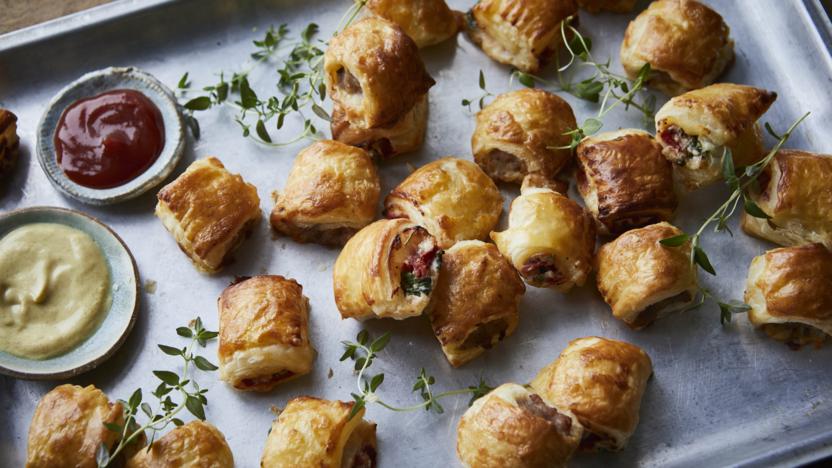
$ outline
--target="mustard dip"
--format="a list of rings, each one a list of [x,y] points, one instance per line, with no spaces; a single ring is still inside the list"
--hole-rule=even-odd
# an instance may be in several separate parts
[[[0,240],[0,350],[28,359],[44,359],[65,353],[84,341],[97,327],[110,304],[110,275],[104,256],[92,238],[82,231],[61,224],[37,223],[15,229]]]

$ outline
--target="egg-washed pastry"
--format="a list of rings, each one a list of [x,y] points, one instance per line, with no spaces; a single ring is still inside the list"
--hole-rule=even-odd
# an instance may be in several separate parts
[[[631,230],[599,248],[596,259],[598,290],[612,310],[613,315],[635,329],[640,329],[663,317],[686,309],[695,301],[698,289],[695,269],[690,264],[691,247],[689,242],[681,246],[673,247],[661,245],[660,240],[683,234],[682,231],[666,222],[662,222],[638,229]]]
[[[652,371],[651,359],[641,348],[625,342],[599,337],[586,337],[573,340],[554,362],[542,369],[531,383],[531,387],[550,405],[573,412],[584,429],[580,449],[592,451],[599,449],[622,450],[638,425],[641,402]]]
[[[523,89],[502,94],[477,114],[475,131],[472,138],[472,149],[475,160],[491,178],[504,182],[521,183],[526,175],[535,173],[551,180],[572,159],[572,152],[569,146],[571,138],[566,133],[577,128],[575,117],[570,105],[558,96],[540,89]]]
[[[463,240],[485,239],[498,222],[502,209],[503,201],[502,196],[494,182],[473,162],[451,157],[446,157],[424,165],[412,173],[387,196],[384,204],[385,216],[389,218],[407,218],[426,229],[436,240],[440,247],[448,248],[456,242]]]
[[[444,0],[370,0],[365,4],[371,13],[399,25],[418,47],[425,47],[440,43],[456,35],[464,24],[464,20],[461,13],[450,9]]]
[[[577,147],[577,188],[584,200],[586,206],[598,223],[599,231],[604,234],[618,235],[630,229],[672,219],[677,203],[674,187],[672,164],[662,156],[662,148],[649,133],[639,130],[625,129],[595,135],[584,139]]]
[[[734,43],[730,36],[730,30],[719,14],[704,4],[694,0],[655,0],[627,26],[620,52],[622,67],[630,78],[635,79],[644,65],[650,63],[651,72],[647,85],[673,96],[711,84],[717,79],[734,59]]]
[[[832,155],[825,155],[795,150],[780,150],[758,179],[759,188],[752,187],[749,193],[751,199],[771,218],[767,219],[754,217],[744,212],[741,223],[742,229],[748,234],[785,246],[792,246],[815,242],[823,243],[828,249],[832,249]]]
[[[565,467],[581,441],[583,429],[577,419],[571,412],[547,404],[539,395],[520,385],[508,383],[498,387],[476,401],[464,414],[459,423],[457,433],[457,453],[462,464],[468,468],[524,468]]]
[[[793,247],[777,248],[754,258],[749,269],[744,301],[751,307],[748,313],[749,321],[774,339],[785,342],[795,348],[808,344],[820,345],[832,331],[832,253],[820,244],[816,243]]]
[[[439,272],[442,252],[433,236],[422,227],[406,219],[378,220],[364,228],[349,240],[337,258],[333,271],[333,286],[336,305],[343,318],[367,319],[372,317],[401,319],[421,315],[429,303]]]
[[[374,220],[379,199],[380,189],[379,177],[370,155],[362,149],[332,140],[322,140],[314,143],[300,152],[295,159],[284,188],[278,197],[270,218],[272,227],[277,231],[287,235],[300,242],[311,242],[329,245],[342,245],[356,232]]]
[[[365,409],[361,408],[354,416],[350,417],[354,402],[333,401],[304,396],[291,400],[272,424],[261,459],[261,468],[310,467],[333,468],[373,468],[377,466],[376,424],[363,419]]]
[[[561,22],[572,16],[577,16],[578,8],[575,0],[479,0],[469,13],[468,34],[472,41],[478,45],[487,55],[497,62],[511,66],[528,73],[536,73],[543,63],[556,53],[562,43]]]
[[[364,128],[354,124],[348,120],[340,104],[334,102],[331,117],[331,126],[332,138],[343,143],[365,149],[378,159],[386,159],[399,154],[414,152],[422,147],[427,127],[428,105],[428,95],[425,94],[417,100],[413,108],[391,125],[369,128]]]
[[[240,175],[230,173],[214,156],[194,161],[184,173],[159,191],[155,214],[174,237],[183,252],[189,256],[198,270],[208,273],[217,273],[230,259],[232,253],[250,233],[262,217],[256,188],[251,184],[245,182]]]
[[[245,279],[229,286],[222,293],[218,301],[219,317],[219,342],[218,353],[220,378],[238,390],[269,391],[279,384],[310,372],[316,355],[308,334],[308,300],[303,294],[303,287],[294,280],[275,275],[262,275]]]
[[[730,150],[735,166],[739,168],[759,161],[765,154],[759,127],[756,122],[768,109],[777,97],[776,93],[749,86],[725,83],[720,83],[685,93],[668,101],[656,114],[657,141],[662,145],[665,157],[673,163],[675,171],[681,182],[690,190],[721,180],[723,175],[723,160],[726,150]]]
[[[509,260],[528,284],[535,287],[550,288],[566,293],[574,286],[580,286],[584,284],[591,270],[595,245],[596,225],[590,214],[579,205],[562,194],[546,188],[526,188],[511,204],[507,230],[500,232],[492,232],[490,236],[502,254]]]
[[[17,116],[13,113],[5,109],[0,108],[0,176],[9,171],[14,167],[19,155],[19,138],[17,134]]]
[[[234,468],[234,462],[231,450],[224,436],[216,427],[209,423],[196,420],[175,428],[154,442],[148,450],[140,450],[126,463],[125,468],[182,468],[187,467]]]
[[[577,0],[579,7],[593,14],[603,11],[608,11],[616,13],[627,13],[633,11],[638,0]]]
[[[460,242],[444,252],[438,280],[433,295],[433,306],[430,312],[431,326],[449,362],[455,367],[470,361],[512,334],[516,328],[519,317],[518,305],[525,290],[523,282],[511,264],[504,258],[493,244],[474,240]]]

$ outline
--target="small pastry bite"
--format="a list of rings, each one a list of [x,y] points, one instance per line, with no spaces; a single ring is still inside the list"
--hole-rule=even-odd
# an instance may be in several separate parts
[[[233,468],[234,462],[231,450],[223,434],[214,426],[209,423],[196,420],[175,428],[154,442],[148,450],[140,450],[126,463],[125,468],[169,468],[192,467]]]
[[[0,176],[8,172],[14,167],[19,155],[19,138],[17,134],[17,116],[13,113],[5,109],[0,108]]]
[[[817,243],[793,247],[777,248],[754,258],[749,269],[744,301],[751,307],[747,316],[753,325],[762,329],[766,334],[795,348],[808,344],[821,345],[828,336],[832,334],[832,253],[822,245]]]
[[[308,334],[308,299],[303,295],[302,286],[294,280],[274,275],[263,275],[245,279],[226,288],[218,299],[219,319],[219,344],[218,351],[220,378],[238,390],[269,391],[279,384],[310,372],[316,355]]]
[[[401,319],[421,315],[429,303],[439,272],[442,252],[435,238],[424,228],[406,219],[378,220],[364,228],[349,240],[337,258],[333,271],[333,285],[336,305],[343,318],[367,319],[372,317]]]
[[[584,430],[580,447],[584,450],[594,451],[598,449],[622,450],[638,425],[641,402],[649,379],[652,374],[652,364],[650,358],[641,348],[625,342],[599,337],[586,337],[573,340],[554,362],[542,369],[531,383],[531,387],[549,404],[561,409],[571,411],[577,418]]]
[[[577,15],[578,7],[574,0],[481,0],[469,12],[468,34],[472,41],[478,45],[487,55],[497,62],[511,66],[528,73],[537,72],[543,63],[556,53],[562,42],[561,22],[571,16]]]
[[[494,182],[473,162],[451,157],[446,157],[427,164],[414,171],[385,198],[384,213],[387,218],[407,218],[423,227],[435,237],[440,247],[447,248],[460,240],[485,239],[498,222],[502,209],[503,201],[502,196]]]
[[[305,396],[290,400],[273,423],[265,444],[260,467],[265,468],[306,467],[337,468],[373,468],[377,466],[376,424],[363,419],[365,409],[361,408],[354,416],[350,417],[354,402],[331,401]]]
[[[565,467],[581,441],[583,429],[575,416],[570,411],[548,405],[539,395],[520,385],[508,383],[498,387],[476,401],[463,415],[459,423],[457,433],[457,453],[462,464],[469,468],[522,468]]]
[[[455,36],[463,25],[464,20],[461,13],[450,9],[444,0],[370,0],[365,4],[371,13],[399,25],[416,44],[420,48],[437,44]]]
[[[691,0],[655,0],[627,26],[620,52],[622,67],[631,79],[635,79],[645,64],[650,64],[651,70],[647,85],[673,96],[711,84],[717,79],[734,59],[734,43],[730,37],[730,30],[718,13],[699,1]]]
[[[566,133],[578,127],[570,104],[554,94],[538,89],[523,89],[502,94],[477,114],[477,124],[472,139],[473,158],[492,179],[513,183],[521,183],[525,176],[535,173],[551,180],[571,160],[572,152],[569,146],[571,138]]]
[[[685,186],[692,190],[719,180],[723,174],[723,157],[728,149],[732,154],[734,165],[738,168],[752,164],[763,158],[765,154],[759,127],[756,122],[768,109],[778,96],[774,92],[743,85],[720,83],[685,93],[668,101],[656,114],[657,141],[662,145],[665,157],[673,163],[676,174]]]
[[[660,240],[683,234],[682,230],[664,222],[638,229],[631,230],[599,248],[596,259],[598,290],[612,310],[614,316],[636,330],[642,328],[656,320],[672,313],[684,310],[694,302],[698,290],[695,269],[690,266],[690,242],[678,247],[663,246]]]
[[[270,219],[272,227],[277,231],[287,235],[300,242],[313,242],[328,245],[342,245],[356,232],[374,219],[379,199],[380,187],[379,177],[371,157],[365,150],[332,140],[322,140],[314,143],[299,153],[294,162],[283,191],[279,194]]]
[[[577,0],[579,7],[593,14],[603,11],[607,11],[617,13],[627,13],[633,11],[638,0]]]
[[[595,223],[591,216],[579,205],[564,195],[547,188],[524,188],[511,205],[507,230],[500,232],[492,232],[491,237],[502,254],[509,259],[528,285],[555,289],[566,293],[574,286],[580,286],[584,284],[591,269],[595,245]]]
[[[525,290],[522,279],[494,245],[475,240],[458,242],[443,254],[439,276],[433,296],[433,306],[430,312],[431,326],[449,362],[456,368],[473,359],[492,347],[514,332],[519,318],[518,304]]]
[[[261,218],[260,203],[256,188],[243,180],[241,176],[229,172],[217,158],[211,157],[194,161],[183,174],[159,191],[155,214],[174,237],[183,252],[189,256],[198,270],[207,273],[216,273],[229,261],[233,252],[251,232]]]
[[[662,155],[662,148],[649,133],[640,130],[627,129],[602,133],[584,139],[578,146],[576,152],[578,165],[577,176],[577,186],[587,208],[598,223],[599,231],[604,234],[618,235],[630,229],[671,219],[678,203],[674,189],[672,166]]]
[[[333,111],[331,115],[331,126],[332,138],[345,144],[359,147],[365,149],[375,157],[383,159],[399,154],[403,154],[416,151],[422,146],[427,128],[428,102],[428,97],[426,93],[416,103],[413,108],[392,125],[372,128],[363,128],[350,122],[347,118],[341,106],[337,103],[333,103]]]
[[[780,150],[758,179],[759,186],[750,188],[750,198],[771,218],[767,219],[754,217],[744,212],[741,223],[742,228],[747,234],[767,240],[783,246],[793,246],[815,242],[823,243],[828,249],[832,249],[832,156],[794,150]]]

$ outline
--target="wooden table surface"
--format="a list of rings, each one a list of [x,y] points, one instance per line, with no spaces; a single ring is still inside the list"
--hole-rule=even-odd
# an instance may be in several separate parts
[[[111,1],[109,0],[0,0],[0,34],[18,29],[72,13]]]

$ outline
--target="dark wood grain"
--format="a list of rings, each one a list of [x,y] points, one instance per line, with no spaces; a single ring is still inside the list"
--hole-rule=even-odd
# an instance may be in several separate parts
[[[32,25],[63,16],[111,1],[112,0],[0,0],[0,34],[23,28]]]

